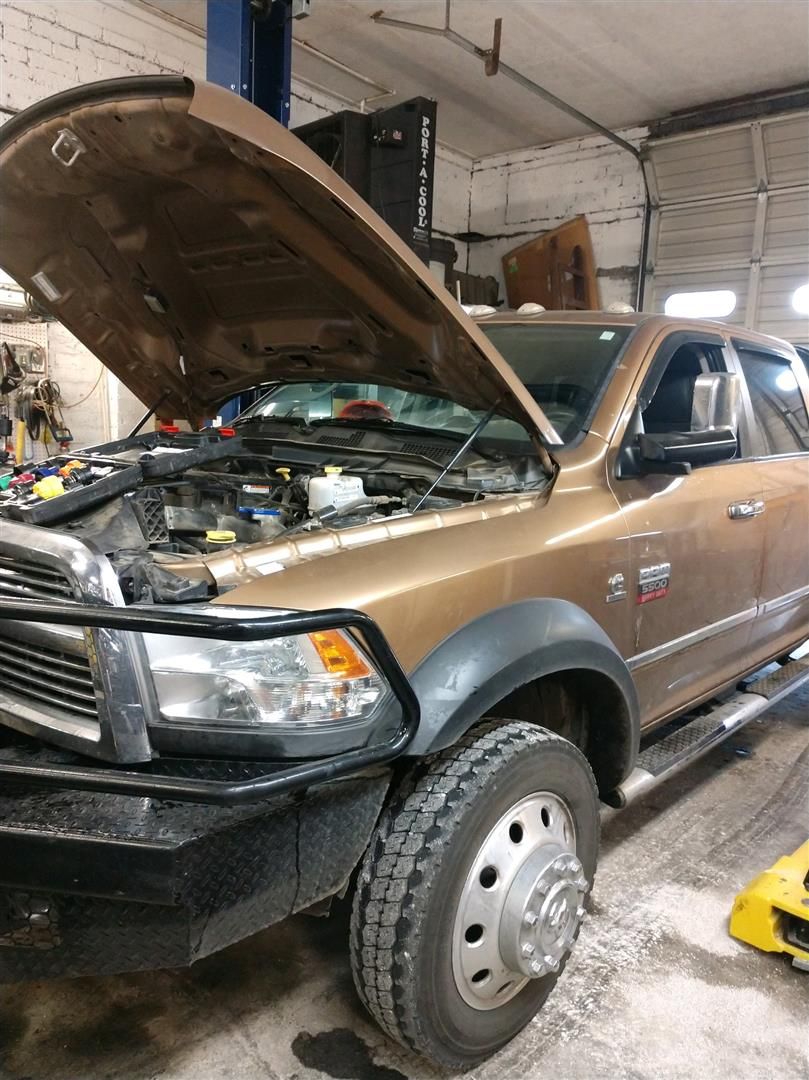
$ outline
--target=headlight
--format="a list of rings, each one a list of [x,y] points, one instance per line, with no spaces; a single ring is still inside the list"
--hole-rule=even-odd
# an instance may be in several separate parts
[[[358,644],[346,632],[333,630],[253,642],[236,642],[155,635],[144,635],[163,724],[174,726],[192,725],[231,731],[297,732],[361,723],[367,720],[385,694],[386,684]],[[206,614],[245,617],[245,610],[208,605]],[[277,612],[261,611],[263,617]]]

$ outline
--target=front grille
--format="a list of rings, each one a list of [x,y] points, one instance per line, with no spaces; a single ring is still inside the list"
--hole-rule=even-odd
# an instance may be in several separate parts
[[[15,697],[25,699],[33,705],[44,703],[71,715],[83,718],[97,719],[97,705],[91,668],[87,656],[80,653],[84,643],[77,641],[77,652],[68,652],[49,645],[0,635],[0,688]]]
[[[58,532],[4,520],[0,524],[0,599],[15,601],[22,610],[22,618],[12,621],[0,607],[0,728],[9,727],[66,749],[119,763],[149,760],[151,753],[146,720],[155,707],[145,671],[141,636],[130,633],[26,621],[26,614],[34,608],[33,600],[45,600],[74,607],[76,602],[99,607],[118,607],[124,603],[119,583],[109,559],[68,532]]]
[[[15,556],[0,553],[0,597],[18,599],[30,599],[62,601],[75,599],[74,589],[70,581],[61,571]]]

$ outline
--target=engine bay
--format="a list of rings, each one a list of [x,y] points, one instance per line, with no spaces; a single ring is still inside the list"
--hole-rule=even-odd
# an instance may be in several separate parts
[[[337,445],[311,447],[299,439],[245,440],[232,429],[207,429],[202,432],[159,431],[21,465],[0,479],[0,517],[55,529],[89,543],[110,558],[127,603],[186,603],[210,598],[212,585],[197,572],[183,573],[183,567],[225,551],[325,530],[339,530],[421,511],[449,510],[492,493],[521,487],[510,463],[482,458],[473,451],[459,471],[448,472],[441,486],[431,490],[441,463],[419,456],[352,450]]]

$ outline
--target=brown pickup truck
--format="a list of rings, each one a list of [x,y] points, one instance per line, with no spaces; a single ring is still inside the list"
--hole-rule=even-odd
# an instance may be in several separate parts
[[[444,1065],[466,1067],[494,1052],[531,1020],[553,987],[578,935],[596,870],[600,800],[620,807],[809,679],[809,664],[788,657],[809,635],[809,378],[793,347],[739,327],[644,314],[464,312],[366,205],[297,139],[233,94],[185,79],[153,77],[94,84],[50,98],[9,120],[0,131],[3,266],[164,420],[185,418],[187,430],[139,430],[107,444],[18,465],[0,499],[0,980],[9,981],[186,965],[288,916],[353,890],[352,965],[360,997],[389,1034]],[[231,429],[203,427],[227,398],[262,386]]]

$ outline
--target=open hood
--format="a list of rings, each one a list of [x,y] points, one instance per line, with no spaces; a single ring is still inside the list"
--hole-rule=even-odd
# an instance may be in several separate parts
[[[187,78],[157,76],[105,81],[56,95],[22,112],[0,128],[0,264],[66,326],[148,406],[162,398],[159,414],[196,420],[215,414],[218,404],[244,388],[273,380],[360,379],[450,398],[470,408],[488,408],[499,401],[499,410],[540,434],[547,445],[559,442],[553,427],[498,352],[409,249],[360,197],[293,134],[232,92]]]

